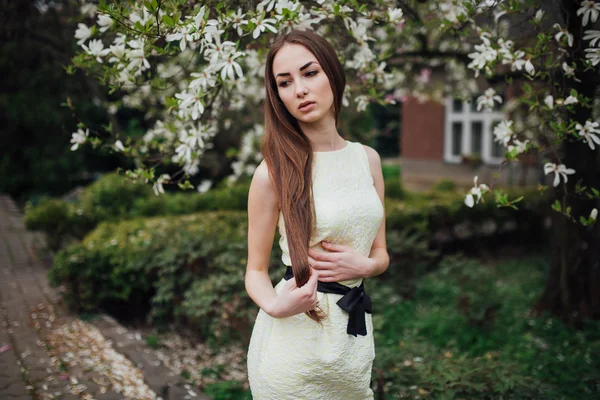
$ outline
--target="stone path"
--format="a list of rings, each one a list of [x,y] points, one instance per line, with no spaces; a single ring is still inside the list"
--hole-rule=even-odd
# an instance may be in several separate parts
[[[56,336],[55,327],[59,326],[63,332],[71,326],[81,326],[77,316],[70,315],[62,305],[59,293],[49,286],[46,267],[39,261],[32,250],[34,241],[41,239],[36,234],[26,231],[20,211],[13,201],[7,196],[0,195],[0,400],[86,399],[107,400],[127,399],[125,395],[116,391],[116,385],[104,384],[95,367],[85,368],[65,363],[63,354],[57,354],[62,346],[48,339]],[[102,317],[94,323],[100,333],[85,339],[99,343],[108,343],[114,353],[142,371],[143,384],[155,399],[171,400],[192,399],[209,400],[206,396],[191,390],[180,377],[176,376],[158,360],[139,338],[133,339],[126,329],[110,318]]]

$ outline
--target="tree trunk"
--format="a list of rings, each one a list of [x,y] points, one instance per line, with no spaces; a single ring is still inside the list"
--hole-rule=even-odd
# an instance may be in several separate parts
[[[575,222],[561,214],[553,211],[551,241],[551,269],[546,288],[535,309],[538,313],[547,311],[578,327],[584,319],[600,319],[600,222],[587,227]],[[567,167],[577,170],[568,181],[568,192],[573,195],[577,181],[581,180],[581,185],[590,188],[600,189],[600,149],[591,150],[587,143],[580,140],[580,136],[576,135],[569,138],[563,142],[561,160]],[[570,32],[574,34],[573,54],[567,62],[572,63],[584,56],[583,48],[589,47],[589,43],[582,40],[582,30],[593,28],[589,25],[582,29],[580,16],[575,15],[580,3],[567,0],[562,0],[562,10]],[[593,99],[598,95],[598,73],[591,69],[586,72],[576,73],[581,82],[568,80],[579,93]],[[593,208],[600,209],[600,200],[591,200],[586,197],[568,195],[566,205],[571,207],[571,215],[578,221],[580,216],[588,217]],[[574,117],[582,126],[588,120],[596,120],[594,111],[579,106]],[[561,184],[553,191],[552,196],[562,202],[565,194]],[[568,96],[569,89],[563,95]]]

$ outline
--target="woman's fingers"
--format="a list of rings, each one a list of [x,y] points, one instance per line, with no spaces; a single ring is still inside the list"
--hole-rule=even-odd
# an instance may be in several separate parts
[[[310,262],[309,260],[310,265],[316,270],[320,271],[328,271],[333,270],[336,266],[336,264],[331,262],[319,261],[314,261]]]
[[[319,277],[319,273],[316,269],[311,269],[311,275],[309,279],[305,285],[303,286],[305,287],[307,292],[311,294],[316,292],[316,288],[318,281]]]
[[[329,262],[334,261],[337,256],[337,254],[335,253],[331,253],[313,250],[314,249],[309,249],[309,258],[310,258],[314,261],[325,261]]]

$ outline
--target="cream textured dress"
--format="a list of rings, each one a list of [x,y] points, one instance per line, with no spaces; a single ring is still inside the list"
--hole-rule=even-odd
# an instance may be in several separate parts
[[[343,295],[317,292],[320,307],[328,315],[321,326],[302,313],[288,318],[272,318],[261,309],[257,315],[248,350],[248,374],[253,400],[309,399],[314,400],[355,400],[374,399],[370,385],[373,359],[375,355],[371,314],[365,314],[367,334],[354,336],[347,333],[348,313],[335,304]],[[316,234],[310,239],[310,247],[318,251],[325,251],[320,244],[322,240],[350,246],[367,257],[384,216],[382,204],[375,190],[366,152],[362,144],[346,141],[347,145],[339,150],[324,152],[314,152],[313,177],[313,191],[316,215]],[[279,218],[280,246],[283,251],[281,273],[283,277],[286,267],[291,265],[283,218],[281,212]],[[360,286],[362,278],[338,282],[350,288]],[[275,287],[277,294],[285,282],[284,278]]]

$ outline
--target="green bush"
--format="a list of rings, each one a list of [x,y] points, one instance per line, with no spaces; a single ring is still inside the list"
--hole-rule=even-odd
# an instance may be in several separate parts
[[[251,399],[251,395],[249,391],[245,390],[241,382],[233,380],[234,381],[223,381],[207,385],[203,389],[203,393],[215,400],[242,400]]]
[[[137,199],[153,195],[152,189],[149,185],[141,183],[134,183],[122,176],[114,174],[107,174],[85,188],[79,200],[80,206],[85,214],[90,216],[92,220],[98,223],[103,221],[118,220],[125,218],[130,214],[134,204]]]
[[[442,233],[450,240],[460,240],[465,237],[480,237],[500,234],[511,229],[508,222],[513,223],[513,230],[518,234],[526,233],[528,235],[533,231],[541,231],[543,227],[543,221],[549,207],[546,198],[534,189],[508,191],[510,199],[523,195],[525,198],[518,204],[518,210],[506,207],[498,208],[493,200],[481,202],[471,209],[464,205],[464,193],[444,192],[434,192],[427,194],[409,193],[402,202],[394,199],[386,199],[386,228],[393,230],[411,229],[411,231],[420,232],[433,241],[439,240],[434,236]],[[461,223],[468,232],[464,237],[455,228]],[[495,228],[488,233],[483,224],[495,224]]]
[[[385,197],[391,199],[395,199],[400,200],[405,198],[405,194],[400,177],[390,178],[384,181],[384,185]]]
[[[257,309],[245,291],[244,280],[247,252],[247,214],[242,212],[206,212],[186,216],[137,219],[115,223],[102,223],[79,244],[60,251],[57,255],[49,276],[53,285],[64,285],[66,300],[71,307],[81,311],[103,310],[122,318],[129,318],[133,315],[146,315],[153,324],[182,323],[195,329],[209,342],[220,343],[235,339],[247,341]],[[272,253],[272,276],[275,281],[281,279],[285,270],[280,261],[281,254],[277,246]]]
[[[148,184],[132,183],[125,178],[114,174],[108,174],[84,189],[78,201],[70,203],[57,199],[41,201],[38,205],[29,204],[26,209],[26,218],[30,228],[44,231],[54,251],[58,250],[68,234],[80,240],[101,222],[154,216],[183,215],[201,211],[220,210],[247,210],[247,199],[249,188],[249,182],[240,182],[229,187],[224,185],[202,194],[195,192],[191,193],[181,192],[155,196]]]
[[[384,180],[393,179],[399,179],[401,174],[401,170],[400,165],[382,164],[382,172]]]
[[[26,203],[24,221],[27,229],[34,230],[39,230],[46,233],[47,246],[54,251],[58,250],[66,235],[70,232],[71,226],[72,216],[75,212],[72,205],[63,201],[56,199],[41,199],[38,204],[34,206],[30,203]]]

